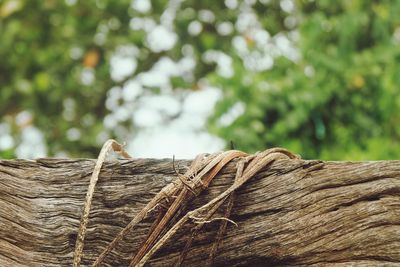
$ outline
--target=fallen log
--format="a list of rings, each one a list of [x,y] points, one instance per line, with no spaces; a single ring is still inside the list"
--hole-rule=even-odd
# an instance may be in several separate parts
[[[239,225],[228,224],[228,228],[214,261],[216,266],[335,266],[376,265],[400,266],[400,161],[356,162],[324,162],[313,160],[279,160],[254,177],[237,192],[230,219]],[[34,161],[22,160],[0,160],[0,266],[71,266],[75,242],[88,184],[95,160],[39,159]],[[164,186],[177,177],[171,160],[135,159],[107,162],[103,166],[93,200],[85,243],[82,265],[89,266],[113,238],[148,201]],[[156,213],[152,214],[130,233],[107,257],[105,263],[110,266],[126,266],[145,238]],[[202,266],[214,241],[219,222],[211,222],[198,234],[184,262],[184,266]],[[148,266],[174,266],[194,225],[189,224],[149,260]],[[237,165],[233,162],[225,167],[212,182],[209,188],[194,200],[189,209],[196,207],[215,197],[233,183]],[[190,161],[177,161],[180,170],[184,172]]]

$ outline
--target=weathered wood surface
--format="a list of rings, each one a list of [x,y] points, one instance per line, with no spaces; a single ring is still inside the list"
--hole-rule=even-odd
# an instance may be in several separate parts
[[[231,218],[240,226],[229,225],[228,231],[215,259],[215,266],[400,266],[400,161],[360,162],[328,162],[293,160],[280,160],[254,178],[238,192]],[[83,160],[38,159],[34,161],[20,160],[0,161],[0,266],[71,266],[77,230],[90,175],[94,166],[94,160]],[[152,197],[168,182],[175,178],[171,160],[134,159],[109,162],[103,167],[95,194],[85,243],[83,265],[89,265],[106,245]],[[129,263],[130,258],[145,236],[154,214],[131,233],[107,258],[107,263],[113,266],[123,266]],[[202,266],[207,257],[219,222],[213,222],[206,227],[197,238],[185,262],[185,266]],[[151,266],[170,266],[174,264],[187,237],[187,232],[181,232],[149,261]],[[200,204],[223,191],[232,182],[236,164],[231,163],[214,180],[210,188],[194,202],[193,207]],[[179,161],[182,171],[189,161]]]

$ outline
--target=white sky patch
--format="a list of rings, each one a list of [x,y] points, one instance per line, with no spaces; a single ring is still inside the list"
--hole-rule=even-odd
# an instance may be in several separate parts
[[[143,127],[128,145],[128,151],[136,157],[170,158],[174,155],[178,158],[192,158],[199,153],[210,152],[214,152],[223,149],[224,145],[224,141],[208,133],[205,128],[206,121],[208,117],[213,111],[215,104],[222,96],[221,91],[215,88],[206,88],[199,91],[191,92],[185,97],[182,106],[180,104],[175,97],[170,96],[170,99],[160,96],[154,97],[146,100],[140,113],[135,112],[135,123],[139,123]],[[182,114],[171,122],[167,122],[162,119],[162,114],[173,113],[181,110]],[[172,110],[160,110],[161,105],[164,108],[175,102],[175,111],[170,107],[167,108]]]
[[[274,38],[277,48],[281,51],[284,56],[293,61],[296,62],[300,59],[301,56],[299,51],[298,50],[294,45],[294,44],[287,36],[282,34],[277,34],[279,35],[274,36]]]
[[[159,125],[163,122],[162,114],[156,110],[154,109],[139,109],[134,112],[133,117],[133,121],[135,126],[142,128],[150,127],[154,126]]]
[[[137,11],[141,13],[145,13],[150,11],[152,6],[151,5],[151,1],[149,0],[133,0],[131,3],[131,7]]]
[[[230,35],[233,31],[234,30],[233,26],[231,22],[222,22],[217,25],[217,31],[220,35],[225,36]]]
[[[313,66],[309,65],[307,65],[304,69],[304,74],[308,77],[313,77],[315,73],[315,70]]]
[[[11,126],[9,124],[5,123],[0,123],[0,149],[9,149],[7,148],[2,148],[4,147],[8,147],[8,145],[10,142],[10,140],[6,140],[9,138],[6,136],[10,136],[11,138],[10,134],[11,130]],[[4,138],[2,141],[1,139],[4,137]],[[11,141],[14,142],[14,140]]]
[[[82,57],[84,52],[82,48],[77,46],[75,46],[70,49],[70,56],[73,60],[77,60],[81,58]]]
[[[110,139],[109,133],[107,131],[103,131],[99,133],[96,137],[96,143],[100,146],[101,146],[109,139]]]
[[[238,18],[236,21],[236,22],[235,26],[239,33],[240,32],[245,33],[247,32],[251,29],[261,28],[258,20],[256,14],[254,14],[254,12],[247,11],[239,14]]]
[[[239,55],[241,54],[248,53],[249,50],[248,49],[246,41],[244,37],[240,36],[235,36],[232,40],[232,44],[235,49],[238,53]]]
[[[111,17],[113,18],[110,18],[107,24],[108,28],[106,28],[105,32],[108,32],[108,29],[115,30],[119,29],[121,25],[121,24],[120,20],[116,17]]]
[[[153,29],[156,25],[155,21],[153,19],[149,18],[143,18],[135,17],[130,20],[129,25],[132,30],[143,30],[147,32],[148,32]]]
[[[179,62],[178,63],[178,67],[177,65],[180,74],[184,74],[186,72],[192,72],[196,65],[196,62],[193,57],[187,57],[189,56],[181,58]]]
[[[187,57],[185,56],[177,62],[172,61],[169,57],[163,57],[153,65],[153,66],[149,71],[138,74],[136,78],[137,81],[144,86],[149,87],[159,87],[164,92],[169,92],[171,89],[170,77],[174,76],[191,77],[192,72],[196,64],[195,60],[191,57]]]
[[[118,122],[114,116],[113,114],[109,114],[105,116],[103,122],[105,128],[109,129],[113,129],[117,126]]]
[[[280,33],[272,37],[270,36],[269,32],[264,29],[256,27],[250,31],[246,32],[246,36],[255,42],[255,48],[249,48],[246,39],[242,36],[235,36],[232,40],[232,45],[235,49],[238,55],[242,60],[245,67],[250,71],[255,71],[257,72],[269,70],[273,68],[276,57],[283,56],[296,63],[300,58],[300,54],[295,45],[297,35],[295,31],[290,32],[287,34]]]
[[[90,127],[90,126],[94,125],[94,124],[96,120],[95,116],[94,115],[90,113],[87,113],[81,117],[81,120],[82,126],[86,127]]]
[[[47,149],[46,145],[44,141],[44,135],[40,130],[33,126],[29,126],[22,129],[20,139],[21,137],[21,142],[17,147],[15,151],[17,158],[31,159],[41,157],[45,157],[47,153]]]
[[[124,101],[129,102],[134,100],[139,96],[142,94],[143,90],[142,85],[141,87],[140,83],[135,80],[128,80],[124,85],[122,91],[122,99],[123,97]]]
[[[67,137],[68,140],[72,141],[76,141],[80,139],[81,135],[81,133],[79,129],[75,128],[72,128],[68,129],[66,133]]]
[[[76,103],[74,99],[72,98],[65,98],[63,101],[63,106],[64,108],[62,114],[63,118],[68,121],[72,121],[75,118],[76,114]]]
[[[190,159],[201,153],[211,153],[222,150],[224,146],[224,142],[221,140],[205,132],[195,132],[182,129],[177,129],[173,127],[165,127],[161,128],[156,128],[140,132],[138,135],[127,148],[129,152],[136,157],[147,158],[172,158],[175,154],[175,158],[181,158]]]
[[[178,129],[184,128],[194,132],[206,132],[206,120],[207,116],[197,115],[199,114],[193,113],[182,113],[179,118],[172,122],[170,126],[172,127],[172,126]]]
[[[212,50],[207,50],[203,55],[202,59],[207,63],[215,62],[217,65],[216,72],[221,76],[225,78],[229,78],[233,76],[234,73],[232,65],[233,61],[231,57],[224,53],[220,51]]]
[[[214,13],[210,10],[203,9],[198,12],[198,14],[200,21],[207,23],[213,23],[215,19],[215,17]]]
[[[70,6],[72,6],[76,4],[77,0],[65,0],[65,3]]]
[[[272,37],[268,31],[264,29],[254,12],[249,8],[245,8],[241,6],[242,11],[236,21],[235,26],[238,32],[243,33],[232,38],[232,45],[235,49],[238,55],[242,60],[244,65],[248,70],[257,72],[269,70],[274,66],[275,58],[281,56],[283,56],[294,62],[298,62],[300,58],[300,54],[295,45],[296,43],[296,31],[292,31],[288,33],[279,33]],[[281,6],[287,11],[295,8],[293,0],[281,0]],[[249,42],[256,45],[251,47],[250,47]]]
[[[11,126],[8,124],[4,123],[0,123],[0,150],[7,150],[13,148],[15,145],[15,141],[12,135],[11,134]]]
[[[196,20],[195,20],[191,22],[190,22],[188,26],[188,33],[193,36],[196,36],[200,34],[203,28],[201,22],[200,22]]]
[[[271,38],[271,37],[268,31],[261,29],[254,31],[254,34],[253,32],[252,36],[257,44],[258,46],[265,47],[265,44],[269,42]]]
[[[116,108],[113,112],[114,118],[119,121],[124,121],[128,120],[131,116],[131,111],[129,107],[125,105],[124,105]]]
[[[285,27],[289,28],[290,29],[294,28],[296,27],[298,23],[298,19],[294,16],[289,16],[284,19],[284,23]]]
[[[263,71],[271,69],[273,66],[274,61],[272,57],[269,55],[265,55],[259,51],[251,51],[250,53],[243,58],[244,64],[247,69],[253,71]]]
[[[140,73],[137,77],[137,81],[139,81],[143,86],[152,87],[159,87],[166,86],[170,85],[170,81],[169,76],[168,76],[164,73],[157,71],[153,71],[149,70],[151,71]]]
[[[10,124],[6,123],[0,123],[0,133],[2,134],[6,134],[10,133],[11,129],[11,128]]]
[[[95,34],[94,39],[94,43],[100,46],[104,45],[107,38],[107,35],[106,34],[102,32],[99,32]]]
[[[191,92],[185,99],[183,105],[183,113],[193,113],[201,117],[206,117],[212,113],[215,105],[218,100],[223,96],[220,90],[215,88],[208,88],[197,91]]]
[[[250,6],[254,5],[257,1],[258,0],[245,0],[245,3]]]
[[[1,134],[0,137],[0,150],[7,150],[13,148],[15,144],[13,137],[9,134]]]
[[[181,49],[182,53],[185,57],[192,57],[194,54],[194,50],[193,46],[188,44],[184,44]]]
[[[399,44],[400,42],[400,27],[398,27],[394,30],[393,35],[392,37],[396,44]]]
[[[183,0],[169,0],[167,6],[165,9],[160,18],[160,22],[163,26],[164,25],[169,28],[173,28],[174,26],[174,20]]]
[[[149,48],[154,52],[160,52],[169,50],[173,48],[176,43],[177,39],[177,37],[176,33],[170,30],[164,26],[163,25],[159,25],[155,27],[148,33],[147,38],[147,43]]]
[[[180,111],[181,107],[181,105],[177,98],[172,96],[173,95],[151,95],[153,96],[148,96],[144,97],[140,100],[140,104],[141,108],[139,110],[141,109],[146,110],[154,110],[158,111],[161,115],[174,116]]]
[[[233,61],[231,57],[223,53],[221,53],[218,58],[217,61],[217,67],[216,72],[221,76],[225,78],[230,78],[232,77],[234,73],[232,65]]]
[[[139,54],[139,50],[136,46],[132,45],[126,45],[124,46],[119,46],[111,57],[110,64],[110,68],[111,78],[115,81],[121,81],[125,79],[134,73],[137,67],[138,62],[136,58]]]
[[[133,153],[137,157],[151,157],[160,158],[175,154],[179,157],[192,157],[201,152],[208,151],[212,152],[223,148],[224,144],[222,140],[207,133],[205,128],[207,118],[213,111],[215,104],[223,96],[219,89],[207,87],[198,91],[187,91],[156,94],[143,94],[141,83],[148,85],[150,81],[156,81],[164,86],[156,76],[163,77],[164,82],[169,81],[169,77],[193,69],[195,62],[190,58],[184,58],[177,62],[166,57],[160,59],[149,72],[140,74],[137,80],[131,80],[122,87],[113,87],[108,91],[106,105],[113,112],[105,117],[104,124],[107,129],[116,129],[121,119],[130,118],[137,129],[137,135],[132,137],[132,141],[128,142]],[[135,99],[138,92],[129,97],[133,102],[126,102],[122,105],[117,104],[122,97],[125,101],[124,92],[130,88],[140,91],[140,98]]]
[[[89,86],[93,84],[95,80],[95,72],[93,68],[83,68],[82,70],[80,80],[81,78],[81,83],[84,85]]]
[[[245,104],[241,102],[238,102],[232,106],[227,112],[220,117],[217,123],[220,126],[225,127],[230,125],[239,117],[245,112]]]
[[[117,86],[113,87],[107,92],[107,98],[105,104],[107,109],[112,111],[116,109],[119,105],[119,100],[120,100],[122,96],[122,92],[121,87]]]
[[[281,0],[280,2],[280,6],[282,10],[288,13],[292,13],[295,9],[295,5],[293,0]]]
[[[247,33],[248,38],[251,38],[256,44],[256,48],[252,49],[249,49],[245,38],[241,36],[235,36],[232,41],[233,46],[242,60],[244,65],[248,70],[253,71],[263,71],[268,70],[272,68],[274,64],[274,57],[280,55],[279,48],[275,44],[269,33],[265,30],[261,28],[257,28]]]
[[[23,111],[18,113],[15,119],[16,124],[20,127],[23,127],[25,125],[30,124],[33,118],[32,114],[28,111]]]
[[[137,62],[136,58],[132,57],[127,57],[123,55],[113,55],[110,62],[111,68],[111,78],[115,81],[121,81],[133,74],[137,67]]]
[[[167,57],[161,57],[160,60],[155,63],[152,69],[152,71],[154,71],[162,73],[168,76],[175,76],[180,74],[179,69],[178,71],[177,65],[171,58]]]
[[[225,0],[224,2],[227,8],[228,7],[230,9],[234,9],[238,7],[238,0]]]
[[[168,79],[173,76],[182,76],[188,73],[192,73],[192,72],[196,65],[196,62],[193,57],[186,56],[182,58],[177,62],[174,62],[173,60],[168,57],[163,57],[155,64],[151,70],[152,73],[159,73],[165,75]]]

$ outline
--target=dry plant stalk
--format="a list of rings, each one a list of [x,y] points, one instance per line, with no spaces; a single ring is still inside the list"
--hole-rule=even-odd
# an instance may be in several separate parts
[[[218,162],[215,167],[212,167],[209,174],[208,171],[203,171],[191,181],[189,181],[193,183],[193,187],[189,190],[187,187],[183,187],[178,196],[174,201],[161,221],[154,230],[145,242],[133,259],[130,266],[136,266],[143,257],[148,251],[151,247],[161,232],[163,229],[164,231],[166,225],[183,205],[190,200],[190,191],[194,191],[196,196],[197,195],[208,186],[211,181],[220,170],[228,163],[234,158],[246,155],[245,153],[238,151],[228,151],[219,155],[213,162]],[[203,176],[205,176],[202,181]]]
[[[167,232],[149,251],[135,266],[142,266],[149,260],[151,256],[161,248],[190,218],[196,223],[202,223],[206,222],[205,218],[208,212],[216,206],[220,206],[228,196],[239,188],[264,167],[270,164],[274,161],[283,158],[296,159],[299,157],[282,148],[273,148],[257,154],[255,156],[251,156],[251,161],[240,176],[236,176],[234,184],[218,196],[203,206],[187,213],[173,226]],[[244,161],[249,159],[241,159]]]
[[[127,233],[132,230],[134,226],[144,219],[147,215],[152,210],[165,199],[169,199],[173,197],[177,192],[183,188],[183,184],[181,178],[175,183],[171,183],[166,186],[145,206],[131,221],[114,239],[99,256],[96,260],[91,266],[97,266],[104,260],[107,255]],[[217,153],[206,158],[201,157],[203,156],[196,157],[196,160],[192,164],[185,176],[190,177],[206,166],[208,163],[213,164],[215,163],[211,161],[219,155]]]
[[[143,266],[151,257],[158,250],[190,219],[197,224],[178,261],[177,266],[181,265],[197,232],[207,223],[217,220],[222,220],[216,239],[210,253],[206,266],[211,266],[219,244],[226,229],[228,222],[232,222],[229,218],[234,199],[234,192],[264,167],[270,164],[277,159],[282,158],[296,159],[299,157],[282,148],[273,148],[250,156],[241,151],[233,150],[208,155],[202,154],[196,157],[187,172],[183,175],[177,173],[179,179],[167,185],[151,200],[147,204],[115,238],[98,257],[92,266],[98,266],[121,239],[159,205],[169,205],[165,213],[160,213],[150,230],[146,240],[133,258],[129,266]],[[223,167],[235,158],[239,158],[236,175],[233,185],[208,203],[194,210],[188,212],[179,219],[170,229],[165,229],[170,221],[181,214],[186,204],[208,187],[213,178],[220,172]],[[74,267],[79,267],[82,256],[83,245],[93,193],[103,163],[110,148],[126,157],[130,157],[123,149],[121,145],[113,140],[109,140],[104,144],[97,161],[91,178],[86,198],[75,248]],[[214,214],[227,199],[229,199],[223,218],[211,218]]]
[[[103,146],[101,150],[96,163],[91,177],[90,182],[86,196],[85,203],[81,219],[80,226],[77,237],[75,248],[73,266],[76,267],[80,266],[80,261],[81,261],[84,242],[89,215],[92,200],[95,186],[98,180],[101,168],[104,162],[108,152],[111,149],[126,158],[131,158],[129,154],[124,150],[122,145],[118,143],[115,140],[109,139]]]

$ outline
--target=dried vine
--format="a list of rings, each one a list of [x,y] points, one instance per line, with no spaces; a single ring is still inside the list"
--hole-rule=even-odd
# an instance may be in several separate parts
[[[187,222],[191,220],[197,224],[188,240],[176,265],[180,266],[184,260],[197,233],[207,223],[217,220],[221,220],[221,224],[215,241],[209,254],[209,258],[206,265],[211,266],[219,245],[227,227],[228,222],[234,223],[229,218],[233,206],[234,192],[263,168],[279,158],[297,159],[299,157],[282,148],[273,148],[253,155],[249,155],[241,151],[233,150],[207,155],[203,154],[198,156],[184,175],[177,173],[178,179],[164,187],[130,222],[101,253],[92,266],[98,266],[122,238],[147,216],[147,214],[159,206],[165,207],[166,211],[159,215],[150,230],[146,239],[133,258],[129,266],[142,266]],[[74,266],[79,267],[82,256],[83,245],[93,192],[102,165],[110,148],[120,153],[126,157],[130,157],[115,140],[109,140],[103,146],[93,172],[86,198],[75,248]],[[239,157],[235,180],[228,189],[206,204],[181,216],[185,206],[195,197],[208,187],[213,178],[217,175],[226,164]],[[228,203],[223,218],[212,217],[219,208],[227,199]],[[178,220],[168,229],[168,223]]]

